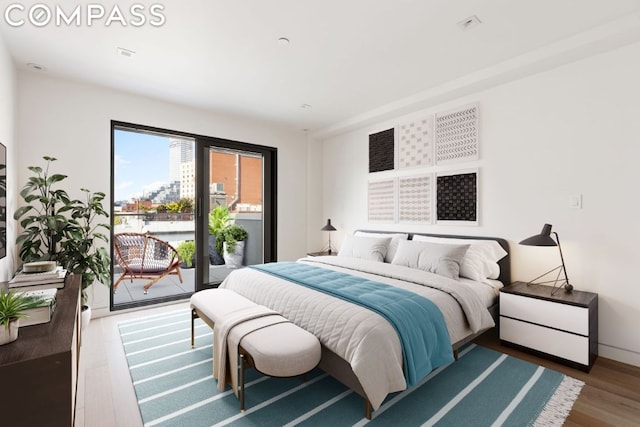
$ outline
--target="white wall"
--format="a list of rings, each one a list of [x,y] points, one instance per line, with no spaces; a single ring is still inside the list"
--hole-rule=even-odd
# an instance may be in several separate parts
[[[0,142],[6,146],[7,150],[7,218],[7,256],[0,261],[0,281],[5,281],[12,278],[14,261],[16,254],[15,246],[11,243],[15,241],[16,231],[15,222],[11,219],[16,206],[15,202],[17,195],[16,186],[17,169],[16,165],[17,147],[15,127],[16,105],[16,73],[10,56],[1,36],[0,38]]]
[[[400,116],[395,119],[329,138],[321,142],[324,166],[323,183],[323,217],[331,217],[338,230],[335,241],[358,228],[382,229],[499,236],[510,240],[512,252],[513,280],[528,280],[560,263],[558,253],[553,249],[517,246],[517,242],[539,232],[544,223],[551,223],[560,236],[569,276],[576,289],[599,293],[599,337],[600,355],[640,366],[640,337],[637,326],[640,321],[640,286],[635,268],[640,260],[640,244],[638,174],[640,158],[640,84],[640,44],[635,44],[477,93],[431,109]],[[476,101],[481,105],[481,160],[460,166],[478,166],[480,170],[480,225],[476,227],[378,225],[367,222],[368,135],[431,112],[442,111]],[[573,209],[568,206],[568,196],[582,193],[583,209]]]
[[[18,118],[19,150],[17,162],[20,166],[18,181],[21,187],[29,176],[28,165],[43,165],[42,156],[49,155],[59,159],[53,164],[56,172],[69,175],[64,185],[71,196],[80,196],[80,187],[106,192],[110,201],[111,176],[110,139],[111,120],[115,120],[191,133],[218,137],[278,148],[278,259],[292,260],[304,255],[306,248],[306,204],[305,200],[307,143],[305,135],[255,121],[214,113],[118,92],[95,86],[57,79],[28,71],[18,73]],[[109,295],[106,286],[92,286],[91,304],[98,314],[104,314],[109,302]]]

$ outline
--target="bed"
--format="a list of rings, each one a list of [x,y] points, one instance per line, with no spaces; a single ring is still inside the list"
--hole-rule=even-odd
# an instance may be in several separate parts
[[[299,269],[314,277],[337,277],[351,281],[363,281],[392,286],[394,291],[420,295],[435,304],[446,326],[448,356],[457,358],[458,348],[494,326],[500,287],[510,282],[508,243],[503,239],[486,237],[439,235],[420,233],[397,233],[359,230],[346,238],[337,256],[307,257],[292,263],[264,266]],[[258,266],[233,271],[219,287],[230,289],[257,303],[275,310],[297,325],[317,336],[322,345],[322,357],[319,367],[362,396],[365,401],[365,415],[370,419],[372,411],[378,409],[388,394],[408,389],[415,379],[407,376],[408,369],[406,344],[396,326],[380,313],[348,300],[339,299],[331,292],[317,290],[293,278],[287,278]],[[425,362],[430,371],[449,361],[435,355],[432,362]]]

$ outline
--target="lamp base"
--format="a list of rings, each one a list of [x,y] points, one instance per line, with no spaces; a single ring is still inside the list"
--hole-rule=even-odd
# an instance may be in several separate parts
[[[325,245],[322,249],[322,252],[326,252],[329,254],[335,253],[337,252],[335,248],[330,244],[329,245]]]
[[[526,283],[527,286],[532,285],[544,285],[548,284],[553,283],[552,287],[551,296],[555,295],[559,289],[564,288],[565,293],[571,293],[573,290],[573,285],[570,284],[565,274],[564,278],[559,277],[564,270],[563,265],[561,265],[545,273]],[[559,271],[555,278],[556,279],[538,282],[536,281],[556,271]]]

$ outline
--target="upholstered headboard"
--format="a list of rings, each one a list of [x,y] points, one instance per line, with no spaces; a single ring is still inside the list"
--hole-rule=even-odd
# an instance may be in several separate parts
[[[498,278],[505,286],[511,284],[510,255],[509,245],[506,239],[501,238],[481,236],[450,235],[443,234],[421,233],[415,233],[403,231],[391,231],[387,230],[383,231],[379,230],[355,230],[361,232],[386,234],[397,233],[407,233],[410,240],[416,235],[445,238],[482,240],[493,240],[499,243],[500,245],[507,253],[505,257],[498,261],[498,265],[500,266],[500,275]]]

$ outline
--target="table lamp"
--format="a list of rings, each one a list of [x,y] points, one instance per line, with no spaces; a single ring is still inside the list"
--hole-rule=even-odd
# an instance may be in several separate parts
[[[528,282],[527,285],[531,285],[553,283],[552,296],[563,286],[566,292],[569,293],[573,290],[573,286],[569,283],[559,238],[557,233],[552,231],[552,225],[548,224],[544,224],[542,231],[538,234],[518,242],[523,245],[534,246],[557,246],[559,250],[561,262],[562,264]],[[554,280],[550,280],[539,282],[535,281],[557,271],[557,274]],[[555,236],[555,240],[551,237],[551,233]]]
[[[327,221],[327,224],[321,228],[321,231],[327,231],[329,234],[328,253],[329,254],[333,253],[332,252],[332,248],[330,236],[331,231],[336,231],[336,229],[333,225],[332,227],[331,221],[329,218]]]

